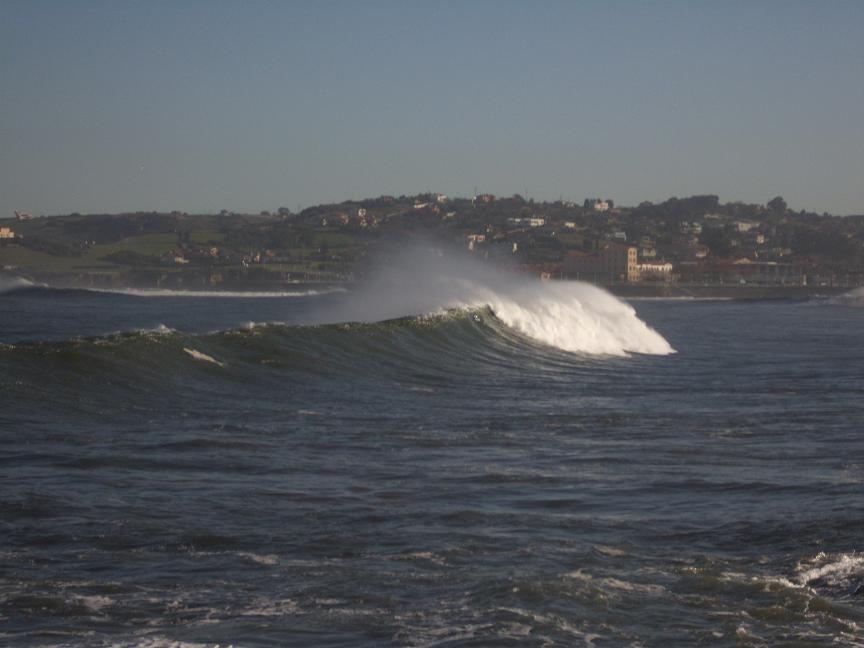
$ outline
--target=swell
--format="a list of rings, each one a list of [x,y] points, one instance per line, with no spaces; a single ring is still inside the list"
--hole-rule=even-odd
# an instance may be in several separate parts
[[[0,345],[0,384],[27,383],[34,385],[48,382],[69,388],[98,377],[111,377],[112,387],[147,384],[158,391],[185,378],[230,381],[264,380],[269,375],[295,381],[301,376],[376,375],[398,379],[448,379],[456,372],[473,372],[476,368],[564,363],[571,354],[540,344],[503,323],[489,308],[455,310],[428,316],[400,318],[377,323],[349,323],[305,326],[280,324],[252,324],[241,328],[202,334],[185,333],[162,326],[149,330],[129,331],[106,336]]]

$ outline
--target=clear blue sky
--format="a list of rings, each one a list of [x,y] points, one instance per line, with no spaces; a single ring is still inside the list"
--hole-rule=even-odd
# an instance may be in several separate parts
[[[621,204],[714,192],[724,201],[764,202],[781,194],[794,209],[864,214],[864,1],[747,2],[411,2],[201,2],[0,0],[0,216],[15,209],[47,214],[137,210],[254,211],[387,194],[441,191],[452,195],[525,193],[537,199],[609,197]]]

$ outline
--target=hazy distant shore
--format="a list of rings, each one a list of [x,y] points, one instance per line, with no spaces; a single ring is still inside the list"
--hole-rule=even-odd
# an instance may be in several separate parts
[[[207,283],[203,278],[195,276],[180,278],[175,275],[163,276],[161,281],[156,277],[135,277],[133,281],[122,281],[117,277],[83,273],[65,275],[11,272],[0,271],[0,277],[6,280],[23,279],[36,284],[62,289],[128,290],[145,293],[149,291],[171,291],[195,293],[205,293],[216,296],[220,293],[277,293],[288,291],[317,290],[339,288],[349,289],[355,282],[319,281],[302,280],[292,281],[233,280],[216,285]],[[755,300],[778,299],[798,300],[821,296],[831,296],[846,293],[854,288],[847,286],[811,286],[791,285],[781,286],[714,284],[654,283],[634,283],[598,284],[620,298],[713,299]]]
[[[798,300],[821,296],[831,296],[845,293],[853,289],[852,287],[824,286],[804,286],[798,285],[784,286],[685,284],[639,284],[635,283],[603,286],[616,296],[627,298],[683,298],[753,300],[780,299]]]

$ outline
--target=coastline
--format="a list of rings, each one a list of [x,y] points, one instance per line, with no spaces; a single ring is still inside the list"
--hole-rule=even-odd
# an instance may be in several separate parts
[[[745,301],[774,300],[805,300],[817,297],[828,297],[842,294],[854,290],[856,286],[820,286],[786,285],[769,286],[764,285],[704,284],[639,284],[631,284],[600,285],[616,296],[623,298],[659,298],[674,299],[678,298],[711,299],[727,299]]]
[[[221,293],[230,294],[247,293],[251,295],[278,294],[288,291],[329,291],[350,288],[355,282],[345,281],[297,279],[264,280],[260,278],[234,279],[212,284],[199,275],[181,277],[176,274],[161,275],[162,281],[154,281],[154,275],[136,276],[94,273],[59,274],[52,273],[14,272],[0,270],[0,279],[29,281],[35,285],[61,289],[77,289],[111,291],[128,291],[145,295],[165,292],[217,296]],[[758,285],[714,284],[649,283],[602,283],[594,284],[620,298],[673,299],[725,299],[745,301],[774,300],[806,300],[811,298],[836,296],[854,290],[856,286]]]

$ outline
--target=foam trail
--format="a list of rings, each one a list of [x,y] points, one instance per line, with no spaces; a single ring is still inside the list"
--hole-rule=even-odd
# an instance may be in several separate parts
[[[182,350],[193,358],[197,360],[211,363],[215,364],[221,367],[225,367],[224,363],[217,360],[211,356],[202,352],[190,348],[184,347]]]
[[[816,582],[834,586],[843,585],[853,582],[859,583],[864,575],[864,555],[860,554],[850,553],[834,555],[818,554],[811,565],[801,565],[797,578],[799,584],[806,585]]]
[[[581,282],[546,282],[520,275],[467,258],[427,248],[411,248],[387,260],[386,267],[339,305],[324,313],[326,321],[377,321],[410,315],[422,315],[452,308],[491,308],[499,319],[512,328],[537,341],[566,351],[590,354],[624,356],[630,352],[659,355],[675,353],[666,340],[637,317],[633,308],[600,288]]]
[[[119,294],[137,297],[172,297],[195,298],[279,298],[315,296],[347,291],[343,288],[337,287],[323,289],[314,289],[291,291],[236,291],[202,290],[143,289],[127,288],[105,289],[85,289],[89,292]]]

